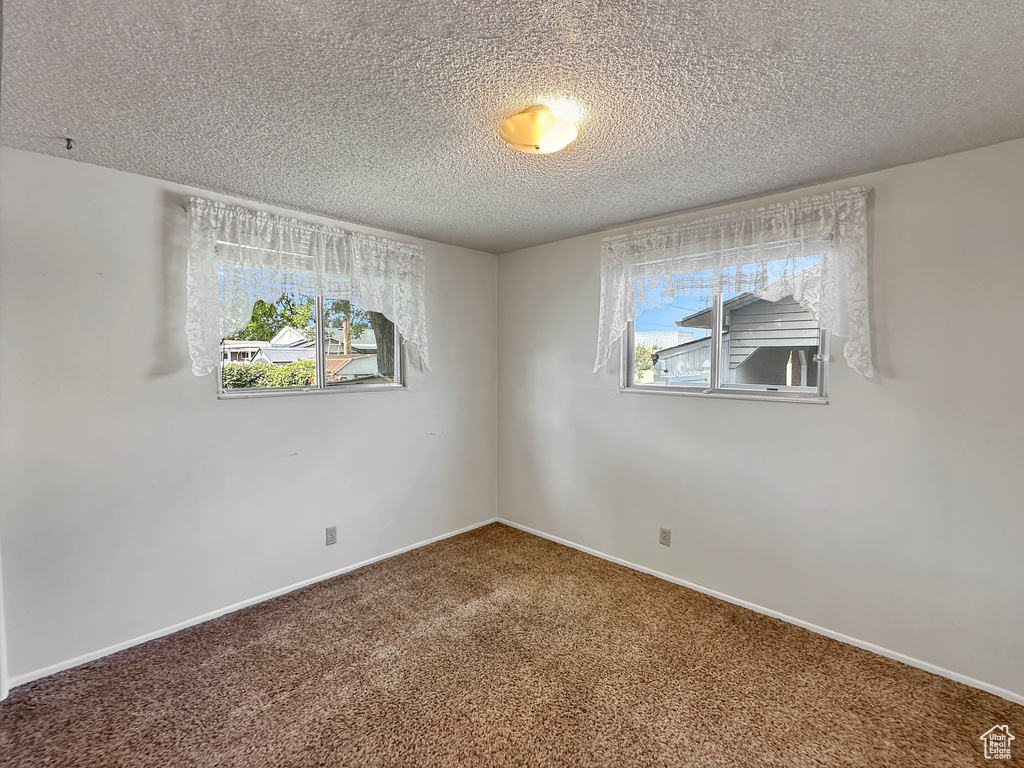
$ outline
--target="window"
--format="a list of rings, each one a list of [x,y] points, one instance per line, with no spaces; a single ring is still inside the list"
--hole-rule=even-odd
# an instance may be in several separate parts
[[[790,399],[820,399],[825,397],[828,336],[808,310],[789,294],[772,301],[757,294],[773,295],[771,280],[773,262],[767,262],[767,284],[764,291],[734,290],[728,287],[743,283],[742,268],[730,267],[717,276],[710,270],[673,274],[670,281],[677,295],[659,307],[636,312],[626,334],[623,387],[641,390]],[[791,259],[778,270],[781,276],[820,268],[821,255],[804,256],[795,268]],[[685,286],[714,286],[704,295],[688,293]],[[644,293],[643,278],[638,278],[637,293]]]
[[[618,341],[623,355],[621,388],[628,391],[672,393],[825,403],[830,338],[841,337],[843,358],[852,370],[867,378],[875,376],[871,351],[867,261],[869,189],[858,187],[682,223],[608,236],[601,242],[601,290],[595,374],[608,362]]]
[[[342,230],[193,197],[186,207],[190,222],[187,280],[186,333],[194,375],[203,376],[217,370],[220,397],[231,397],[302,392],[353,391],[404,386],[404,358],[423,371],[430,370],[426,331],[424,250],[420,246]]]
[[[260,394],[317,392],[334,389],[402,386],[400,350],[402,340],[393,323],[381,313],[365,311],[356,301],[325,299],[296,293],[282,294],[275,303],[261,300],[255,303],[250,321],[243,329],[222,340],[220,376],[222,398]]]

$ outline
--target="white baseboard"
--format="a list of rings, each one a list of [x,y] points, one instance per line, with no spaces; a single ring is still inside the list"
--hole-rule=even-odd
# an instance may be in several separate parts
[[[497,522],[629,568],[806,629],[813,632],[993,694],[1012,702],[1024,705],[1024,696],[1002,688],[938,666],[811,623],[717,591],[604,553],[503,518],[492,518],[470,526],[434,537],[328,573],[305,580],[207,613],[165,628],[9,679],[10,688],[66,670],[125,649],[178,631],[296,590],[421,547],[448,538]]]
[[[8,681],[11,688],[60,672],[146,642],[169,635],[181,630],[288,593],[312,584],[330,579],[368,565],[496,522],[496,517],[398,549],[267,593],[227,606],[152,632],[61,662],[14,677]]]
[[[764,607],[673,576],[656,571],[509,520],[498,517],[497,522],[629,568],[696,591],[767,616],[773,617],[816,633],[949,679],[990,693],[1015,703],[1024,705],[1024,696],[1005,689],[903,654],[787,615]]]

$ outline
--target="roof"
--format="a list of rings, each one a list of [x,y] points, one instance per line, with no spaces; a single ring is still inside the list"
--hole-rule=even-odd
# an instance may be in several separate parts
[[[693,348],[702,345],[708,345],[710,341],[710,337],[706,336],[701,338],[695,339],[681,344],[655,351],[653,355],[659,358],[678,354],[687,351],[687,348]]]
[[[684,327],[693,327],[711,329],[712,325],[712,311],[709,307],[675,321],[675,324]],[[734,310],[756,301],[768,301],[749,292],[745,292],[723,302],[723,316],[727,310]],[[796,271],[794,275],[808,273],[813,270],[821,270],[820,262]],[[765,287],[775,284],[778,280],[768,283]]]
[[[712,318],[711,309],[710,307],[687,316],[674,322],[681,327],[690,327],[710,329],[712,326]],[[764,300],[755,296],[750,292],[739,294],[739,295],[723,302],[723,310],[732,310],[753,302]]]
[[[262,349],[259,354],[260,357],[266,357],[270,362],[280,365],[286,364],[304,359],[313,359],[315,355],[315,349],[311,347],[268,347]]]
[[[337,356],[328,356],[327,365],[328,372],[348,376],[364,376],[377,374],[377,355]],[[332,358],[341,361],[338,365],[332,369]]]
[[[277,333],[270,342],[270,345],[275,347],[292,346],[301,346],[310,343],[302,331],[291,326],[283,326]],[[291,341],[286,341],[286,339],[291,339]]]
[[[351,340],[351,346],[358,349],[375,351],[377,347],[374,333],[372,329],[366,329],[355,338]],[[344,328],[330,327],[325,329],[325,335],[329,338],[337,342],[343,342],[344,338]]]
[[[376,355],[327,355],[325,359],[325,366],[328,374],[338,373],[342,368],[346,368],[346,373],[349,373],[348,366],[355,360],[363,358],[372,358],[374,362],[374,367],[373,371],[376,372]]]

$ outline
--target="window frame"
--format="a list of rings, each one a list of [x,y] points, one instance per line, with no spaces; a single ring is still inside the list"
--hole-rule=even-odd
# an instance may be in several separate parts
[[[319,295],[315,297],[316,331],[314,359],[316,363],[316,382],[313,386],[297,387],[223,388],[223,353],[217,368],[218,399],[224,400],[302,395],[317,395],[341,392],[357,392],[407,389],[403,340],[396,324],[394,329],[395,337],[394,351],[395,357],[395,381],[382,383],[345,384],[329,386],[326,383],[326,332],[323,321],[324,315],[324,297]]]
[[[723,329],[723,299],[720,291],[713,296],[710,354],[710,386],[693,386],[638,384],[635,380],[635,318],[630,320],[621,338],[622,362],[620,369],[620,392],[628,392],[693,397],[818,404],[823,405],[828,403],[828,372],[830,357],[830,332],[819,328],[819,354],[818,383],[815,393],[803,393],[771,391],[758,385],[747,385],[758,388],[738,389],[721,386],[722,333]]]

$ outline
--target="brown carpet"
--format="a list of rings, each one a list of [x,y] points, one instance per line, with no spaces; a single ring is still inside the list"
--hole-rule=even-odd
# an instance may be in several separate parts
[[[987,766],[979,736],[994,725],[1007,724],[1018,740],[1011,765],[1024,762],[1024,707],[496,523],[16,689],[0,707],[0,766],[100,766],[416,766]]]

